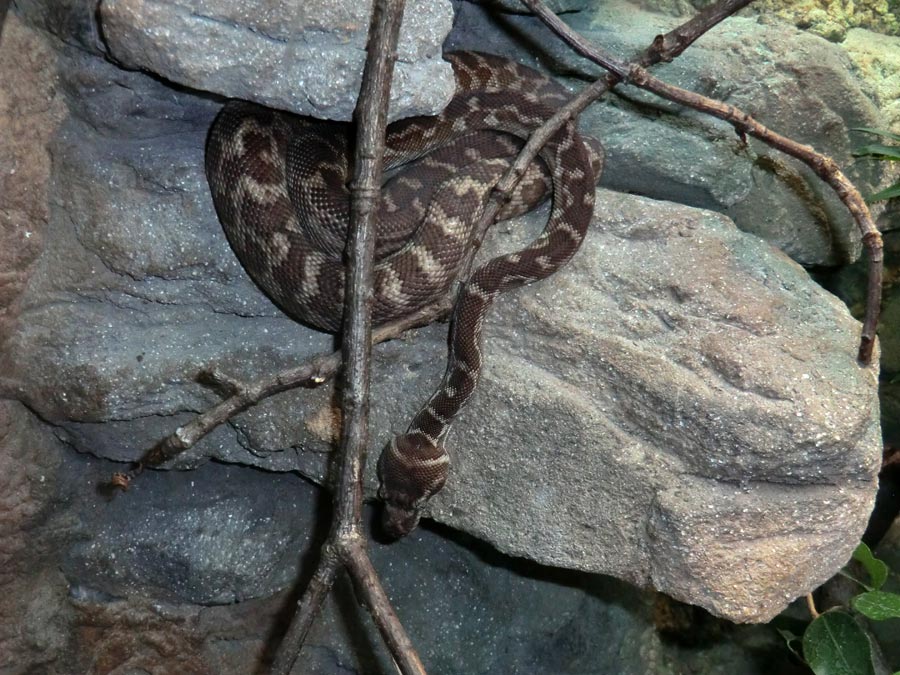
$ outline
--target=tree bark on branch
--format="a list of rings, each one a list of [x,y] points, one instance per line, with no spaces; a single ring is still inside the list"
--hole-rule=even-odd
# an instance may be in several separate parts
[[[339,452],[340,471],[333,495],[335,510],[334,521],[312,580],[300,600],[297,611],[275,656],[272,672],[277,675],[288,675],[302,647],[303,642],[335,579],[339,566],[346,568],[371,614],[400,671],[405,675],[424,674],[425,670],[389,601],[368,556],[366,538],[362,528],[363,477],[368,439],[368,420],[372,338],[372,289],[375,228],[381,189],[386,126],[391,84],[405,0],[375,0],[367,47],[367,55],[361,88],[354,117],[357,129],[353,179],[351,183],[351,215],[347,248],[348,264],[345,288],[342,340],[342,428]]]

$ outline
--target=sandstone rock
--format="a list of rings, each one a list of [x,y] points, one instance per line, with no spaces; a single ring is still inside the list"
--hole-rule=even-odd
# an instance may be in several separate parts
[[[231,0],[212,3],[195,0],[105,0],[100,5],[101,29],[113,56],[125,66],[154,72],[169,80],[199,90],[244,99],[321,118],[350,120],[361,81],[372,2],[322,0],[275,4],[262,0]],[[452,23],[453,11],[447,0],[411,0],[406,8],[399,46],[390,113],[391,119],[439,112],[449,100],[455,86],[451,67],[442,60],[440,46]]]
[[[604,104],[595,104],[582,115],[582,128],[604,140],[609,166],[602,184],[610,188],[718,211],[732,218],[741,229],[762,236],[805,265],[834,265],[854,261],[861,251],[860,237],[845,207],[811,171],[796,161],[752,139],[749,147],[742,146],[731,126],[668,103],[634,88],[621,89]],[[892,121],[889,98],[884,98],[884,113],[872,102],[870,85],[859,80],[859,74],[841,48],[781,24],[762,25],[752,18],[734,17],[707,34],[673,63],[654,68],[654,74],[668,82],[738,106],[772,129],[833,156],[863,192],[873,192],[888,179],[885,163],[856,163],[849,154],[862,140],[857,134],[851,138],[848,128],[858,126],[885,127]],[[488,43],[495,52],[560,73],[599,73],[559,41],[549,41],[544,26],[532,17],[506,17],[501,26],[490,20],[480,8],[463,3],[447,47],[467,50]],[[564,16],[568,22],[591,41],[623,59],[647,47],[656,34],[670,29],[683,20],[644,12],[627,3],[603,3],[592,16],[586,12]]]

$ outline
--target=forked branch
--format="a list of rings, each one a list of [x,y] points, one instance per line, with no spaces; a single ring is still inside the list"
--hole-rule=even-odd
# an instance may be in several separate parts
[[[295,616],[276,654],[272,672],[277,675],[288,675],[311,625],[334,581],[339,565],[346,568],[371,614],[400,671],[406,675],[424,674],[424,668],[383,589],[368,556],[366,538],[362,528],[363,474],[368,437],[368,419],[372,329],[371,330],[373,264],[376,221],[380,196],[389,97],[404,0],[375,0],[362,84],[355,114],[357,133],[353,179],[351,183],[351,215],[347,249],[348,265],[345,287],[342,351],[343,376],[341,393],[342,429],[339,453],[340,471],[334,492],[335,518],[312,581],[302,596]]]

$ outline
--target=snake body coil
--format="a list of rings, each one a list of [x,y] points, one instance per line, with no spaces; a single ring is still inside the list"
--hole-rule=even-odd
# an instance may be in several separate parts
[[[561,86],[535,71],[499,57],[471,52],[448,53],[456,75],[458,92],[440,116],[404,119],[387,127],[385,170],[403,167],[385,183],[379,212],[373,294],[373,320],[378,324],[407,315],[442,297],[454,282],[472,244],[472,230],[496,181],[504,174],[527,138],[569,97]],[[312,120],[235,100],[225,105],[210,131],[206,159],[206,171],[216,209],[231,246],[255,282],[293,318],[331,332],[341,329],[344,278],[343,255],[347,236],[353,131],[349,124]],[[443,444],[454,418],[473,393],[482,367],[481,336],[484,316],[499,293],[549,276],[567,262],[579,248],[592,217],[595,184],[602,166],[602,151],[595,140],[581,138],[571,122],[550,138],[500,217],[523,213],[552,191],[552,211],[542,234],[524,249],[492,259],[474,272],[461,288],[453,313],[447,368],[441,384],[413,420],[406,433],[394,437],[379,459],[380,494],[386,503],[385,527],[392,536],[403,536],[417,525],[420,507],[445,484],[451,462]]]

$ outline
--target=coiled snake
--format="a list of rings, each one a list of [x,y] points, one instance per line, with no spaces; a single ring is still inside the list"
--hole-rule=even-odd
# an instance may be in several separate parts
[[[456,95],[439,116],[405,119],[388,126],[385,169],[402,168],[386,182],[380,207],[373,295],[374,322],[382,323],[405,315],[441,298],[451,287],[470,248],[472,231],[491,191],[527,139],[568,97],[563,88],[538,72],[502,58],[473,52],[448,53],[457,81]],[[349,177],[353,134],[350,124],[306,119],[240,101],[226,103],[210,130],[205,166],[216,210],[232,247],[253,280],[292,317],[329,332],[341,328],[344,277],[343,256],[349,218]],[[500,217],[507,217],[531,208],[552,190],[552,210],[543,232],[525,249],[495,258],[478,268],[460,289],[452,318],[447,369],[440,385],[412,421],[407,432],[392,439],[379,458],[380,495],[386,502],[384,524],[389,534],[401,537],[416,526],[421,506],[445,484],[451,462],[443,444],[454,418],[473,394],[482,366],[481,335],[484,316],[499,293],[549,276],[567,262],[579,248],[592,216],[595,184],[602,168],[602,151],[596,140],[581,138],[571,122],[550,138]]]

